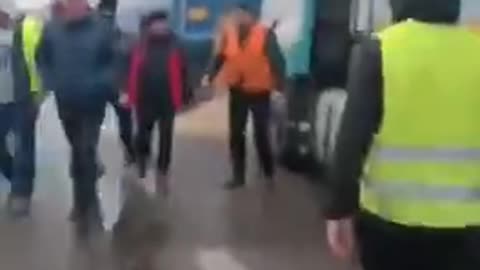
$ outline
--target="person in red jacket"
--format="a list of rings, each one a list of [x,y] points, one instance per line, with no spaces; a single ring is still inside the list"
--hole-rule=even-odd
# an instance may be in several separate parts
[[[135,146],[137,154],[137,162],[140,178],[145,178],[147,173],[147,166],[150,154],[152,131],[156,123],[159,129],[160,139],[156,168],[156,175],[157,191],[167,192],[168,186],[168,177],[170,166],[175,113],[180,110],[183,103],[183,99],[186,65],[180,48],[169,26],[167,12],[161,10],[153,12],[144,19],[141,26],[142,36],[139,42],[134,47],[130,59],[130,63],[128,83],[128,105],[134,108],[138,127],[135,139]]]

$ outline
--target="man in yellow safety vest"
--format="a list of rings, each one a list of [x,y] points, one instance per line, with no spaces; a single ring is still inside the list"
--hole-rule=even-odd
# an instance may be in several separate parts
[[[15,132],[16,138],[15,143],[14,166],[11,193],[8,202],[8,208],[11,214],[15,216],[23,216],[28,214],[30,210],[31,197],[33,192],[33,182],[35,175],[35,128],[40,104],[44,96],[44,92],[42,88],[42,83],[36,67],[35,55],[42,33],[44,18],[39,14],[27,14],[17,24],[14,35],[13,42],[13,51],[12,64],[14,79],[15,101],[16,111]]]
[[[461,7],[461,0],[391,0],[395,24],[378,34],[376,38],[363,41],[354,49],[348,86],[349,96],[333,163],[328,174],[330,195],[326,210],[328,241],[334,254],[344,259],[350,258],[357,243],[361,261],[365,270],[423,270],[427,269],[444,270],[480,269],[480,126],[477,119],[480,114],[480,37],[464,27],[457,26]]]

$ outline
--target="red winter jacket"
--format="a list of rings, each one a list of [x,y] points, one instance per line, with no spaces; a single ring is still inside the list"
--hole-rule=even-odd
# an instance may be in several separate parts
[[[175,111],[179,111],[183,105],[184,81],[183,75],[184,65],[183,57],[179,48],[173,48],[169,57],[169,72],[170,94]],[[145,44],[140,43],[133,48],[133,52],[130,64],[127,84],[128,102],[128,107],[133,108],[137,107],[140,80],[141,78],[140,73],[145,62]]]

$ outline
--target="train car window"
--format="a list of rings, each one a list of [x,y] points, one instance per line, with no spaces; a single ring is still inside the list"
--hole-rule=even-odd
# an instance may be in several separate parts
[[[372,5],[372,0],[352,0],[351,4],[350,25],[350,29],[353,34],[356,34],[366,32],[371,32],[371,26],[369,20],[371,15],[371,11],[370,9]]]
[[[383,29],[388,26],[391,25],[392,21],[392,13],[389,0],[374,0],[373,12],[372,19],[373,25],[373,29],[374,31],[378,31]]]
[[[350,28],[353,34],[367,34],[375,32],[380,30],[391,24],[392,19],[392,15],[390,6],[388,0],[353,0],[351,6],[351,11]]]
[[[134,35],[138,33],[139,29],[138,29],[142,16],[153,10],[158,9],[164,9],[171,10],[173,2],[173,0],[152,1],[150,0],[138,0],[134,1],[128,0],[118,0],[117,7],[116,15],[117,21],[117,25],[122,32],[132,34]]]
[[[295,74],[308,74],[310,67],[310,52],[312,41],[312,36],[314,16],[313,8],[314,6],[314,0],[263,0],[261,10],[261,19],[264,24],[271,27],[276,24],[275,30],[277,37],[286,59],[287,65],[287,72],[289,77]]]

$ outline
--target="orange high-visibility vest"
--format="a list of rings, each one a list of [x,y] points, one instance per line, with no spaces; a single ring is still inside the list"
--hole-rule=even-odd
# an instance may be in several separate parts
[[[224,44],[222,53],[225,58],[224,64],[215,81],[217,86],[229,88],[238,87],[247,92],[256,93],[271,92],[276,86],[268,58],[265,52],[265,47],[269,29],[257,23],[250,31],[250,33],[242,45],[239,39],[239,35],[236,27],[230,27],[225,30],[224,35]]]

